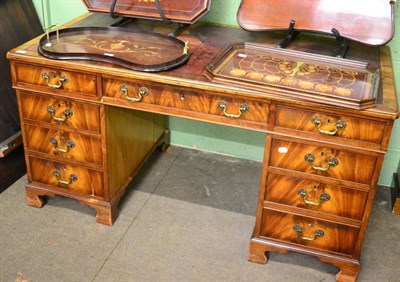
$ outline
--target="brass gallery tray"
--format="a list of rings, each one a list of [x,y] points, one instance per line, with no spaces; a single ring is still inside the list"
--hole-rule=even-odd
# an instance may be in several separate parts
[[[367,63],[332,57],[296,51],[244,43],[230,46],[210,63],[205,70],[205,76],[214,82],[229,85],[276,95],[356,109],[375,107],[380,79],[379,69],[370,69]]]
[[[242,0],[238,13],[238,23],[244,29],[251,31],[284,30],[288,30],[291,19],[295,21],[294,29],[301,31],[308,31],[319,32],[327,34],[332,34],[332,28],[336,29],[342,37],[361,42],[370,45],[383,45],[392,39],[394,32],[394,10],[395,0],[284,0]]]
[[[112,9],[114,14],[119,16],[141,18],[156,20],[161,20],[160,9],[162,12],[163,16],[172,22],[187,23],[191,24],[197,21],[209,11],[212,0],[131,0],[83,0],[84,5],[85,4],[89,11],[94,12],[110,13],[110,9]],[[159,4],[159,9],[157,6]]]
[[[180,66],[186,62],[190,55],[188,51],[188,46],[182,41],[176,38],[156,33],[142,32],[134,32],[125,28],[99,27],[81,27],[79,28],[70,28],[54,31],[42,37],[39,43],[38,52],[42,55],[51,59],[66,60],[91,60],[111,63],[131,69],[139,71],[154,72],[168,70]]]

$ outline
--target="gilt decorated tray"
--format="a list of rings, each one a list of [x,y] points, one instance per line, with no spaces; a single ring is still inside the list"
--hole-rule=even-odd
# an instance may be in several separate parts
[[[394,8],[395,0],[283,0],[242,0],[238,13],[238,23],[243,29],[251,31],[288,30],[291,19],[295,22],[294,29],[301,31],[305,31],[318,32],[326,34],[332,34],[332,29],[336,29],[342,37],[370,45],[383,45],[390,41],[394,34]]]
[[[117,16],[151,19],[154,20],[160,20],[164,17],[172,22],[186,23],[191,24],[197,21],[209,11],[211,3],[211,0],[83,0],[84,5],[85,4],[89,11],[93,12],[110,13],[110,11]]]
[[[380,69],[372,69],[367,63],[351,60],[271,47],[249,44],[232,45],[219,55],[206,67],[205,76],[213,82],[261,92],[266,94],[292,98],[355,109],[363,109],[375,106],[380,82]]]
[[[79,28],[70,28],[53,31],[42,37],[39,43],[38,52],[42,55],[48,58],[60,60],[89,60],[105,62],[114,64],[138,71],[152,72],[163,71],[175,68],[184,64],[189,58],[188,44],[176,38],[156,33],[142,32],[135,32],[125,28],[99,27],[81,27]]]

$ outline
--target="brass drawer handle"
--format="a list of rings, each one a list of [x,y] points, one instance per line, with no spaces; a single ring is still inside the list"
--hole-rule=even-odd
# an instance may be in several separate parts
[[[59,122],[64,122],[73,115],[73,113],[71,109],[69,108],[66,109],[63,114],[65,116],[61,117],[56,117],[55,115],[55,111],[54,107],[50,106],[47,107],[47,112],[51,115],[53,119]]]
[[[302,188],[298,190],[298,193],[302,198],[305,203],[312,206],[320,206],[323,202],[331,200],[330,199],[330,195],[327,193],[322,193],[319,198],[320,200],[317,202],[311,201],[307,199],[307,191],[303,188]]]
[[[312,123],[317,126],[317,130],[322,134],[331,136],[335,135],[338,131],[343,130],[346,126],[346,125],[345,121],[341,120],[339,120],[336,122],[335,129],[332,131],[325,130],[321,129],[322,122],[320,118],[318,116],[314,116],[311,120]],[[328,123],[330,123],[330,120],[328,120]]]
[[[218,104],[218,108],[222,110],[224,115],[227,117],[232,118],[237,118],[241,117],[242,114],[247,112],[250,110],[249,106],[245,103],[241,104],[239,108],[239,113],[237,114],[233,114],[227,113],[228,107],[225,101],[221,100]]]
[[[324,235],[324,231],[322,230],[316,230],[314,234],[314,237],[311,238],[309,237],[302,236],[302,228],[301,226],[296,224],[296,225],[293,226],[293,230],[297,233],[302,240],[307,241],[313,241],[320,237],[323,237]]]
[[[312,154],[306,154],[304,157],[305,161],[309,162],[311,166],[314,170],[319,171],[325,172],[329,170],[332,167],[334,167],[338,165],[339,163],[339,161],[335,158],[334,157],[328,160],[328,166],[324,167],[315,166],[314,163],[315,158],[314,157]]]
[[[131,97],[129,97],[128,92],[128,88],[125,84],[121,84],[119,89],[125,96],[127,100],[134,102],[138,102],[142,100],[143,97],[148,95],[149,93],[149,92],[148,88],[144,87],[142,87],[139,89],[138,96],[137,98]]]
[[[66,148],[62,148],[58,147],[58,142],[56,138],[55,137],[51,137],[49,141],[53,144],[56,150],[62,153],[66,153],[70,151],[69,150],[75,147],[75,146],[74,142],[70,140],[66,142]]]
[[[74,174],[70,174],[70,176],[68,180],[67,181],[62,179],[61,178],[61,173],[57,170],[56,169],[53,173],[53,175],[57,178],[58,182],[65,185],[69,185],[73,182],[78,180],[78,177]]]
[[[50,81],[50,76],[49,74],[45,72],[46,73],[42,73],[42,78],[46,81],[48,86],[52,88],[57,89],[61,88],[63,85],[64,84],[68,82],[68,78],[64,75],[62,75],[59,77],[59,81],[58,84],[51,84]]]

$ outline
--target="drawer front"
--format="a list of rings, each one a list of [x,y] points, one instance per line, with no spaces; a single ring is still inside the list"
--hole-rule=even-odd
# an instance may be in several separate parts
[[[196,90],[196,91],[181,87],[173,87],[166,85],[156,84],[145,82],[138,82],[134,83],[105,78],[103,80],[103,93],[109,97],[120,99],[126,104],[137,103],[152,104],[177,109],[201,113],[210,114],[226,120],[238,120],[259,122],[266,125],[268,120],[269,106],[267,103],[250,100],[240,99],[235,99],[228,97],[216,95],[214,96],[204,91]]]
[[[275,126],[315,134],[319,136],[329,136],[356,140],[378,144],[381,144],[384,130],[385,128],[385,123],[377,121],[333,114],[316,111],[311,111],[282,106],[277,105]]]
[[[30,170],[31,174],[31,181],[47,184],[68,190],[73,193],[102,197],[104,197],[103,187],[102,172],[93,170],[78,166],[70,165],[66,163],[57,162],[44,160],[39,158],[29,157]]]
[[[270,173],[268,176],[265,200],[305,209],[317,211],[358,220],[362,219],[364,209],[367,199],[368,193],[364,191],[353,190],[348,188],[325,184],[309,180]]]
[[[22,86],[27,85],[36,87],[56,93],[61,93],[69,95],[80,95],[96,97],[97,96],[96,85],[96,76],[87,74],[70,71],[52,69],[44,67],[39,67],[20,64],[16,64],[16,81],[18,86]]]
[[[365,184],[370,184],[372,179],[377,157],[354,153],[343,150],[338,150],[327,147],[320,147],[289,141],[274,139],[272,141],[270,159],[270,166],[329,177],[355,182]]]
[[[41,127],[28,124],[25,124],[25,132],[27,145],[28,149],[34,151],[57,156],[68,159],[102,165],[102,154],[100,137],[93,137],[72,132]]]
[[[174,89],[167,85],[163,85],[144,82],[131,83],[126,81],[106,78],[103,78],[102,82],[104,95],[110,97],[119,99],[129,106],[137,103],[151,104],[180,109],[184,109],[184,96],[178,91],[174,91]]]
[[[69,100],[61,98],[51,98],[39,95],[25,94],[21,94],[21,98],[22,114],[24,119],[42,122],[49,124],[60,125],[78,129],[86,130],[98,133],[100,132],[100,115],[99,106],[88,104],[73,102]]]
[[[188,110],[205,113],[227,118],[231,120],[239,120],[263,123],[267,126],[269,113],[269,104],[267,103],[248,99],[234,98],[227,96],[223,96],[217,95],[213,96],[199,93],[194,93],[186,99],[187,101],[185,105]]]
[[[261,229],[261,236],[299,245],[346,255],[352,255],[354,250],[358,235],[359,229],[354,227],[333,223],[281,212],[267,209],[264,208]]]

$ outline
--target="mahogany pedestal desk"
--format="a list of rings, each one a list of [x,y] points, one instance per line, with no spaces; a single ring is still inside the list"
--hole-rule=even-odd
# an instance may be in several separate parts
[[[185,65],[171,71],[156,73],[136,72],[109,64],[87,61],[67,61],[46,59],[37,53],[37,38],[9,52],[13,77],[13,84],[17,93],[28,174],[26,189],[28,206],[43,207],[42,196],[65,196],[75,199],[96,209],[98,223],[111,225],[118,215],[117,205],[128,183],[154,149],[162,143],[168,131],[165,126],[166,116],[174,116],[259,131],[267,133],[258,204],[255,226],[250,243],[249,261],[265,264],[267,251],[294,251],[315,256],[340,268],[336,278],[340,281],[354,281],[358,275],[360,253],[384,157],[386,152],[394,121],[399,115],[389,48],[385,47],[379,49],[352,43],[346,57],[381,66],[382,87],[376,107],[365,110],[349,109],[280,96],[275,93],[265,93],[212,83],[203,74],[206,66],[226,45],[236,42],[260,42],[274,46],[284,36],[280,33],[255,34],[238,29],[196,24],[181,34],[179,39],[190,42],[191,57]],[[335,48],[335,40],[303,35],[288,48],[330,56]],[[103,26],[115,21],[104,15],[86,15],[68,24],[75,26]],[[134,30],[153,31],[168,34],[170,29],[154,22],[135,21],[130,28]],[[334,157],[337,161],[336,166],[326,169],[330,162]],[[311,154],[315,161],[311,162],[304,157]],[[245,103],[248,111],[240,110]],[[320,120],[319,127],[315,122],[315,118]],[[135,97],[134,101],[128,101],[128,97]],[[220,107],[221,101],[225,102],[225,107]]]

